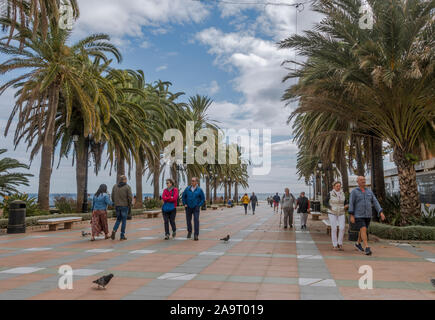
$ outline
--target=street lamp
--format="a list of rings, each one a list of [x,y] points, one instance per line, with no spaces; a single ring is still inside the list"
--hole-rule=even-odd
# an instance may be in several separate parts
[[[322,201],[322,182],[323,184],[322,177],[322,171],[323,165],[321,161],[320,160],[318,164],[320,179],[320,184],[319,188],[320,194],[320,201]]]

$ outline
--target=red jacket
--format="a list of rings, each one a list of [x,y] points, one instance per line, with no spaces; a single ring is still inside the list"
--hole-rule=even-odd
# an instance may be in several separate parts
[[[170,192],[167,188],[163,191],[162,200],[165,202],[173,202],[175,207],[177,207],[177,202],[179,194],[177,188],[173,188]]]

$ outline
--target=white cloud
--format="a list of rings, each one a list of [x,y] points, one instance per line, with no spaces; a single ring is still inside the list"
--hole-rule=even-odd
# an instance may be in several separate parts
[[[117,39],[121,39],[126,36],[141,37],[144,35],[142,27],[150,27],[154,33],[166,33],[171,24],[193,23],[197,23],[203,20],[210,13],[204,4],[199,2],[188,0],[130,0],[126,1],[116,0],[79,0],[80,10],[81,14],[76,26],[75,32],[79,35],[97,32],[108,33]]]
[[[160,66],[156,68],[156,72],[158,72],[163,71],[168,69],[168,66],[167,65],[163,65],[161,66]]]

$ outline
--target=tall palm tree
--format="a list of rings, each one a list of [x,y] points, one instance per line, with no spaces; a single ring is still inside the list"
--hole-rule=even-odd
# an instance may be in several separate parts
[[[49,206],[50,181],[54,148],[55,122],[61,95],[65,100],[68,122],[72,114],[74,97],[76,97],[82,106],[88,106],[92,110],[95,94],[91,95],[85,88],[96,88],[93,75],[89,74],[83,66],[83,54],[90,57],[97,56],[106,61],[108,60],[105,53],[111,53],[120,61],[121,57],[117,49],[109,41],[109,36],[102,34],[92,35],[71,46],[66,45],[70,35],[70,31],[59,29],[57,24],[50,24],[46,40],[41,31],[36,32],[36,37],[32,37],[32,31],[24,26],[19,26],[19,32],[13,36],[13,40],[20,40],[23,36],[25,47],[21,49],[13,45],[7,45],[0,41],[0,52],[5,53],[13,57],[0,65],[0,75],[25,68],[27,73],[10,81],[0,87],[0,95],[8,88],[18,88],[16,104],[10,117],[5,133],[7,134],[12,121],[18,112],[19,120],[16,128],[14,141],[17,145],[26,131],[31,138],[27,141],[29,146],[33,145],[31,159],[40,149],[42,154],[39,179],[38,202],[42,210],[48,210]],[[3,24],[11,25],[11,20],[2,19]],[[36,142],[32,140],[37,137]]]
[[[22,185],[29,186],[29,182],[28,177],[32,177],[34,175],[24,173],[12,172],[12,170],[21,169],[30,169],[27,165],[23,164],[18,161],[14,159],[8,158],[2,158],[0,161],[0,196],[3,197],[10,195],[14,193],[18,193],[17,187]],[[8,150],[4,149],[0,149],[0,155],[5,153]]]

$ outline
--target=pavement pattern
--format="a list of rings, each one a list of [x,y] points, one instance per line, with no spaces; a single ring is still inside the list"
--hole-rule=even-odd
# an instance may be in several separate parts
[[[330,239],[327,235],[321,222],[309,220],[308,231],[300,231],[300,216],[295,214],[295,228],[286,230],[279,227],[280,215],[273,213],[273,209],[261,202],[255,215],[245,215],[243,207],[202,211],[200,241],[187,240],[184,213],[177,213],[177,237],[168,241],[164,240],[163,222],[161,217],[154,219],[137,218],[128,222],[127,233],[128,241],[119,242],[119,232],[116,240],[99,240],[92,242],[81,236],[81,230],[89,231],[90,225],[78,224],[71,230],[60,230],[52,233],[47,230],[35,231],[22,235],[10,235],[0,236],[0,300],[87,300],[91,299],[120,300],[294,300],[418,299],[435,300],[435,289],[429,281],[435,277],[435,243],[401,244],[384,241],[370,243],[374,256],[368,257],[354,250],[353,243],[345,242],[343,252],[333,251]],[[59,268],[66,264],[73,268],[73,290],[59,290]],[[360,266],[369,265],[373,271],[373,289],[363,290],[359,288]],[[115,276],[105,290],[99,290],[91,281],[110,272]],[[219,239],[231,234],[231,240],[225,243]],[[115,221],[110,220],[111,227]]]

